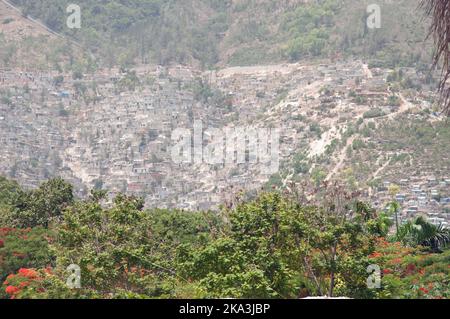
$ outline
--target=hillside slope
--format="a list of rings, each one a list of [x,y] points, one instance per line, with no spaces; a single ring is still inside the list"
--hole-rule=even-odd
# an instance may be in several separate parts
[[[2,0],[0,3],[0,68],[18,68],[24,70],[46,70],[53,69],[59,71],[66,69],[75,69],[75,61],[85,69],[88,69],[86,61],[92,59],[91,55],[88,50],[84,49],[70,37],[64,35],[53,31],[44,24],[30,17],[25,17],[18,8],[13,7],[10,2]]]
[[[53,30],[80,42],[100,58],[102,64],[107,66],[120,65],[127,66],[145,63],[169,64],[174,63],[188,64],[205,67],[264,64],[285,61],[295,62],[307,59],[328,58],[336,59],[352,55],[370,60],[374,63],[392,66],[409,66],[429,61],[429,54],[422,44],[426,36],[426,26],[417,7],[419,1],[384,1],[380,2],[382,23],[381,29],[370,30],[366,26],[368,1],[350,0],[325,0],[315,1],[293,0],[239,0],[235,1],[199,0],[171,0],[121,1],[117,0],[101,3],[91,0],[81,0],[77,2],[82,10],[82,29],[68,29],[66,25],[68,0],[45,0],[37,2],[29,0],[10,0],[23,11],[24,15],[38,19]],[[8,32],[5,26],[0,25],[0,32]]]

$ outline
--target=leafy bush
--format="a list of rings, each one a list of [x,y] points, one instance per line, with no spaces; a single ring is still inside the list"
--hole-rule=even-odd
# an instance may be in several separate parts
[[[375,108],[368,111],[363,114],[363,118],[367,119],[379,117],[383,116],[386,114],[379,108]]]
[[[320,201],[303,201],[300,197],[273,193],[263,193],[252,200],[240,201],[220,214],[157,209],[144,211],[142,199],[119,194],[110,205],[103,204],[107,192],[95,190],[88,199],[74,201],[62,196],[70,193],[63,181],[51,181],[42,185],[35,195],[22,193],[16,184],[3,179],[1,186],[5,191],[2,195],[2,203],[9,203],[19,212],[34,206],[38,215],[46,206],[61,210],[59,217],[50,219],[46,228],[41,226],[30,228],[0,228],[0,279],[3,284],[0,290],[0,298],[24,299],[35,298],[201,298],[222,297],[245,298],[294,298],[320,295],[343,296],[355,298],[449,298],[449,249],[440,254],[433,254],[419,246],[412,248],[400,243],[391,243],[385,240],[392,224],[389,211],[378,214],[369,206],[337,188],[315,190]],[[367,288],[367,265],[378,264],[383,271],[381,289]],[[81,268],[81,289],[71,289],[66,283],[70,274],[67,267],[74,264]],[[432,243],[429,238],[420,237],[419,244]]]
[[[0,280],[3,280],[8,274],[16,272],[19,268],[39,268],[49,266],[52,262],[52,255],[49,249],[48,241],[50,240],[48,231],[42,228],[28,229],[0,228]]]
[[[8,184],[4,182],[0,184],[3,189],[3,194],[0,200],[0,224],[8,223],[11,226],[22,228],[41,226],[47,227],[52,220],[61,216],[62,210],[73,202],[73,186],[60,178],[55,178],[42,184],[35,190],[25,192],[18,187],[15,183],[11,182]]]
[[[380,289],[376,290],[376,298],[383,298],[446,299],[450,297],[450,250],[445,251],[443,254],[430,254],[420,248],[409,248],[405,247],[400,243],[390,243],[381,238],[376,245],[376,251],[370,255],[372,263],[382,266],[382,284]]]

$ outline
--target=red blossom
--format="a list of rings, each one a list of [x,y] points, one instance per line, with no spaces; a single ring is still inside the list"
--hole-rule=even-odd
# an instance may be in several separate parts
[[[13,286],[7,286],[5,290],[5,292],[9,295],[13,295],[19,292],[21,290],[17,287]]]
[[[377,258],[382,256],[382,254],[378,252],[376,252],[372,253],[370,256],[369,254],[369,258]]]
[[[38,275],[36,271],[32,269],[21,268],[18,272],[21,276],[31,279],[36,279]]]
[[[0,239],[0,248],[3,248],[4,246],[4,241]]]
[[[390,261],[392,262],[390,263],[395,264],[401,264],[402,263],[402,259],[400,258],[396,258]]]
[[[378,242],[378,246],[384,248],[388,247],[389,243],[387,241],[383,240]]]
[[[30,282],[26,281],[25,282],[21,282],[19,285],[20,288],[24,288],[28,286],[29,286]]]
[[[3,236],[7,236],[12,232],[16,230],[12,228],[0,228],[0,235]]]
[[[45,268],[44,271],[47,275],[51,275],[52,274],[52,270],[51,266],[49,266]]]
[[[423,287],[419,288],[419,291],[423,292],[424,294],[428,294],[429,290]]]
[[[392,273],[392,270],[388,269],[383,269],[383,274],[388,274]]]

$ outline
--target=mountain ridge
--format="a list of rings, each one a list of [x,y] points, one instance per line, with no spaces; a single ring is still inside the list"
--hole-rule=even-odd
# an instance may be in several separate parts
[[[422,46],[414,45],[425,41],[427,33],[425,23],[415,23],[419,18],[418,1],[414,0],[408,5],[385,1],[381,3],[382,24],[380,29],[370,30],[366,25],[368,1],[342,0],[300,1],[247,0],[237,1],[216,1],[212,0],[168,1],[151,0],[135,2],[110,1],[101,7],[96,1],[86,0],[80,1],[82,24],[82,29],[68,29],[65,25],[67,1],[43,0],[39,4],[28,0],[10,0],[13,4],[21,9],[24,15],[37,19],[53,30],[78,42],[98,57],[103,57],[94,64],[111,67],[116,65],[128,67],[143,64],[182,64],[205,68],[267,64],[314,60],[324,58],[336,59],[350,57],[368,59],[372,63],[394,66],[410,66],[429,62],[431,53]],[[60,66],[65,69],[85,69],[89,67],[82,57],[75,62],[72,57],[70,62]],[[121,19],[107,20],[119,14]]]

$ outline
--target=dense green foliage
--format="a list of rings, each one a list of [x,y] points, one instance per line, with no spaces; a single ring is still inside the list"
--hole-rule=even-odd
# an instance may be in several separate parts
[[[375,252],[369,256],[370,260],[375,264],[382,265],[382,282],[381,289],[375,291],[375,298],[427,298],[446,299],[450,298],[450,278],[449,274],[450,262],[450,250],[447,250],[440,254],[430,254],[419,248],[404,247],[400,242],[390,243],[384,240],[380,239],[377,243]]]
[[[314,3],[310,6],[300,6],[293,12],[287,13],[281,28],[288,33],[292,39],[288,43],[287,54],[291,60],[295,61],[305,56],[318,56],[322,55],[325,48],[330,37],[330,30],[334,25],[333,18],[340,8],[337,1],[332,0],[321,3]]]
[[[450,231],[442,226],[443,225],[436,226],[427,222],[424,218],[421,216],[412,221],[409,221],[400,227],[397,236],[398,239],[407,244],[411,246],[415,246],[420,245],[430,247],[434,251],[440,251],[442,247],[444,247],[450,243]]]
[[[42,268],[52,263],[52,257],[48,245],[48,231],[40,227],[32,229],[0,228],[0,280],[6,279],[6,276],[16,271],[21,267],[34,268]]]
[[[0,180],[0,190],[3,194],[0,199],[0,211],[3,205],[3,213],[0,217],[0,225],[12,226],[24,228],[31,227],[42,226],[47,227],[49,223],[52,219],[57,218],[62,214],[62,210],[73,202],[73,186],[67,183],[58,177],[45,183],[35,190],[29,191],[22,191],[15,183],[4,180]]]
[[[319,197],[328,199],[320,204],[305,203],[298,197],[263,192],[255,200],[238,203],[236,207],[217,213],[159,210],[144,210],[142,199],[118,194],[111,203],[103,191],[92,191],[91,196],[84,200],[73,200],[70,186],[60,179],[50,180],[31,192],[24,191],[15,183],[2,178],[1,183],[2,226],[9,226],[0,229],[0,280],[4,281],[0,297],[8,298],[208,298],[223,297],[246,298],[295,298],[320,295],[345,296],[355,298],[444,298],[448,297],[448,257],[447,242],[439,241],[440,254],[433,254],[419,243],[436,251],[427,232],[408,232],[407,226],[391,240],[402,237],[404,244],[385,241],[392,223],[388,211],[378,214],[367,205],[336,189],[319,191]],[[381,289],[370,289],[367,285],[367,267],[375,263],[383,270]],[[81,288],[72,288],[66,284],[72,273],[66,268],[75,264],[81,271]],[[12,228],[25,222],[34,221],[33,228]],[[55,210],[55,214],[45,213],[50,206]],[[430,226],[424,221],[420,221],[423,229]],[[408,240],[412,238],[419,239],[413,243]],[[39,218],[31,218],[35,213]]]
[[[323,0],[291,3],[287,1],[271,0],[244,0],[236,2],[225,0],[159,0],[121,1],[117,0],[102,2],[91,0],[81,0],[77,2],[82,11],[82,29],[69,29],[66,25],[68,0],[12,0],[24,13],[40,20],[54,30],[75,39],[101,59],[100,63],[109,66],[118,65],[125,66],[138,63],[193,63],[206,67],[229,64],[236,65],[248,65],[290,60],[295,61],[306,58],[355,56],[367,58],[373,66],[393,66],[421,65],[430,61],[430,55],[421,44],[426,40],[426,29],[424,23],[419,23],[420,13],[414,0],[412,4],[387,0],[380,4],[382,12],[382,28],[371,30],[366,26],[368,0]],[[93,63],[83,59],[74,63],[71,56],[69,69],[77,70],[92,67]],[[15,47],[11,46],[10,52],[3,58],[13,62]],[[59,53],[71,55],[70,50],[60,49]]]
[[[209,297],[220,297],[229,296],[239,298],[295,298],[303,294],[321,295],[328,291],[331,295],[335,284],[326,279],[333,276],[345,278],[347,287],[353,287],[353,291],[341,292],[358,296],[359,285],[364,284],[365,270],[364,259],[371,251],[371,242],[374,238],[370,228],[358,217],[343,222],[336,219],[336,211],[331,212],[314,207],[302,207],[276,194],[265,194],[254,202],[244,203],[231,212],[229,218],[229,232],[201,249],[186,249],[181,256],[183,273],[195,280],[200,280],[201,285],[206,289]],[[354,272],[354,276],[348,276],[350,263]]]

